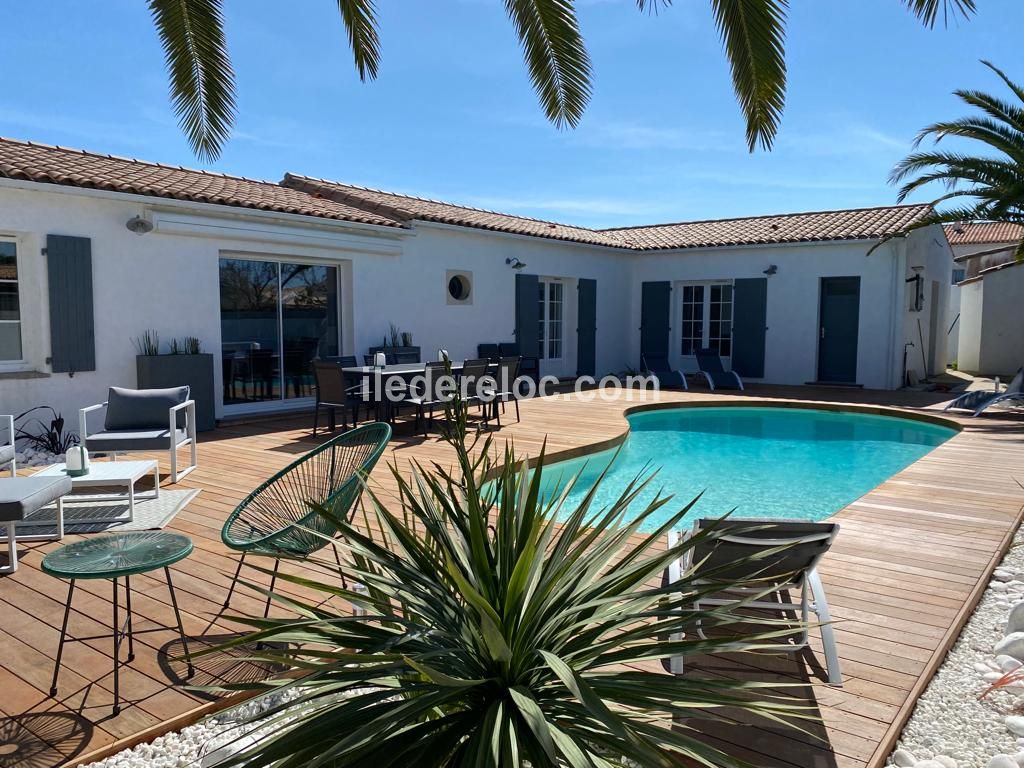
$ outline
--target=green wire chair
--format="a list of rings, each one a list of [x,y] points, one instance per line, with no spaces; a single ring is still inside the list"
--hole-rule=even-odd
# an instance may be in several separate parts
[[[362,491],[362,479],[368,475],[382,454],[391,436],[391,427],[384,423],[373,423],[345,432],[303,456],[262,484],[245,498],[225,521],[221,535],[225,546],[242,553],[223,609],[228,607],[247,554],[258,554],[275,558],[270,590],[274,589],[281,558],[306,558],[326,545],[338,533],[330,518],[309,507],[316,503],[339,518],[350,514]],[[264,616],[269,614],[270,598],[268,594]]]

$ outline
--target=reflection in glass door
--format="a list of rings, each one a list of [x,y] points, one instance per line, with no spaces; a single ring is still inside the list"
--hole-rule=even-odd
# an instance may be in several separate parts
[[[223,392],[225,405],[279,401],[285,398],[311,397],[313,393],[312,362],[314,358],[337,355],[339,350],[338,289],[336,267],[224,258],[220,260],[220,278]]]

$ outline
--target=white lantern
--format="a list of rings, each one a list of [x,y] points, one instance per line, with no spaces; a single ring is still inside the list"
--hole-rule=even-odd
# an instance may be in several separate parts
[[[438,354],[437,358],[438,362],[445,362],[449,359],[448,350],[441,348],[438,350]]]
[[[69,476],[82,476],[88,474],[89,470],[89,458],[88,453],[85,447],[81,445],[77,445],[70,448],[66,453],[65,459],[66,471]]]
[[[378,368],[383,368],[386,364],[386,357],[385,353],[381,352],[374,353],[374,366]]]

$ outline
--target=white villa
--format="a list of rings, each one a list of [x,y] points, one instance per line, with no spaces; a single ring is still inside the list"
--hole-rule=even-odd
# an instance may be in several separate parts
[[[478,344],[517,341],[522,354],[539,357],[542,375],[599,375],[641,367],[641,354],[667,356],[674,367],[694,371],[693,351],[710,346],[748,381],[782,384],[828,383],[890,390],[945,368],[951,250],[941,226],[891,239],[869,255],[871,247],[930,212],[924,204],[594,230],[286,174],[279,184],[0,138],[0,413],[50,403],[70,419],[79,407],[103,400],[109,385],[136,386],[135,338],[152,328],[164,339],[198,336],[204,350],[226,360],[241,348],[266,350],[280,362],[289,356],[363,355],[387,335],[391,324],[411,334],[427,360],[443,347],[453,359],[476,357]],[[306,405],[308,389],[288,386],[286,364],[268,364],[269,387],[259,399],[235,390],[230,365],[214,365],[217,417]]]

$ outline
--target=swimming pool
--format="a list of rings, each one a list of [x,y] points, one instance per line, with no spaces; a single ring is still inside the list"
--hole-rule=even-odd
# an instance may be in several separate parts
[[[545,497],[554,493],[576,474],[583,472],[562,511],[568,515],[610,462],[611,469],[598,491],[595,507],[600,508],[616,500],[626,485],[641,473],[658,470],[656,478],[630,506],[640,512],[660,491],[675,498],[645,525],[651,529],[703,491],[703,496],[688,517],[719,516],[735,509],[736,516],[819,520],[833,514],[957,434],[954,429],[915,420],[855,412],[797,408],[761,407],[695,407],[646,411],[629,416],[630,431],[616,459],[615,449],[545,466],[541,483]]]

